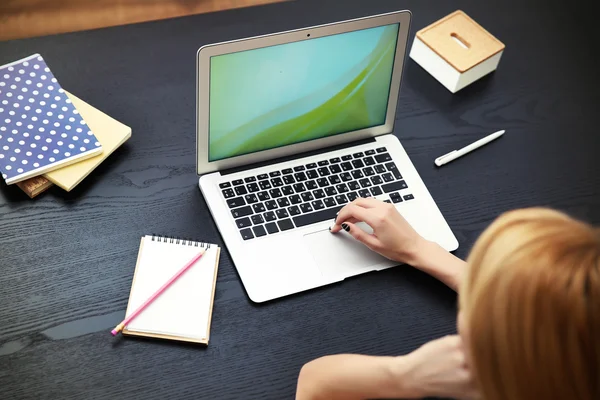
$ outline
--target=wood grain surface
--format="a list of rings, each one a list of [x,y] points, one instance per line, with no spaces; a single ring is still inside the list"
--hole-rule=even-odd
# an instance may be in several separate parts
[[[439,282],[406,266],[357,277],[344,282],[261,305],[250,303],[225,247],[221,255],[209,347],[112,337],[109,331],[123,318],[141,235],[154,233],[210,241],[224,246],[199,190],[195,167],[195,53],[204,44],[405,8],[412,11],[411,43],[415,31],[460,8],[507,45],[497,72],[453,95],[412,61],[407,61],[394,133],[398,135],[461,244],[456,254],[464,258],[478,235],[500,212],[532,205],[552,206],[595,224],[600,223],[600,177],[597,154],[600,144],[597,123],[600,59],[590,50],[598,43],[585,7],[571,7],[567,13],[556,0],[464,0],[453,2],[380,0],[362,1],[301,0],[279,4],[85,32],[0,43],[0,64],[40,51],[64,88],[133,128],[132,138],[69,194],[54,187],[32,200],[15,186],[0,185],[0,399],[104,399],[108,397],[151,399],[293,399],[299,368],[312,358],[332,353],[403,354],[436,337],[455,332],[456,295]],[[434,166],[433,159],[499,129],[507,129],[504,137],[439,169]]]
[[[277,2],[283,0],[3,0],[0,4],[0,40],[6,40],[77,31],[170,18],[237,8],[253,6]]]

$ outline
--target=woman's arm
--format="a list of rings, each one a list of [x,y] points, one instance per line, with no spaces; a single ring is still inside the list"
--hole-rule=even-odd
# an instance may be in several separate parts
[[[453,335],[429,342],[406,356],[394,357],[382,357],[346,354],[327,356],[311,361],[302,368],[298,381],[296,400],[350,400],[402,398],[408,399],[421,398],[429,396],[458,398],[465,399],[475,398],[475,392],[470,373],[467,369],[460,336]]]
[[[457,290],[466,266],[465,262],[459,259],[435,243],[426,240],[418,234],[392,205],[370,198],[358,198],[340,210],[335,222],[330,230],[333,234],[344,229],[356,239],[375,251],[390,259],[411,265],[435,277],[453,289]],[[373,229],[373,233],[369,234],[354,224],[358,222],[365,222]]]

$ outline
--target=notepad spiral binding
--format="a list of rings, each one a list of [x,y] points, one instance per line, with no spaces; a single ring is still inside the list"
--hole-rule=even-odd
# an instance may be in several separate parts
[[[164,236],[152,234],[152,241],[167,243],[178,244],[190,246],[206,248],[207,250],[211,246],[209,243],[196,241],[183,238],[167,236]]]

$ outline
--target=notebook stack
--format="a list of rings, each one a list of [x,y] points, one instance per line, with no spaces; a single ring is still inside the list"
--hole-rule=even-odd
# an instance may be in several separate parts
[[[0,172],[7,185],[15,184],[33,199],[54,184],[69,192],[86,177],[103,161],[131,136],[131,128],[113,119],[62,88],[43,59],[38,53],[28,57],[0,67]]]

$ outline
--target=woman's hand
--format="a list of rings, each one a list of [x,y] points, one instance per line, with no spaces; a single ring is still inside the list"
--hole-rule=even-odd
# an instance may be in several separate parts
[[[333,234],[343,229],[350,233],[353,237],[373,250],[389,259],[405,263],[411,264],[420,251],[420,249],[426,242],[399,213],[392,204],[369,198],[359,198],[341,209],[336,218],[335,224],[330,229]],[[355,225],[356,222],[365,222],[374,230],[371,235]]]
[[[479,399],[478,393],[473,382],[472,375],[467,366],[463,349],[463,345],[459,336],[451,335],[427,343],[411,353],[398,359],[399,376],[402,376],[405,388],[405,395],[409,398],[436,397],[449,397],[457,399]]]

